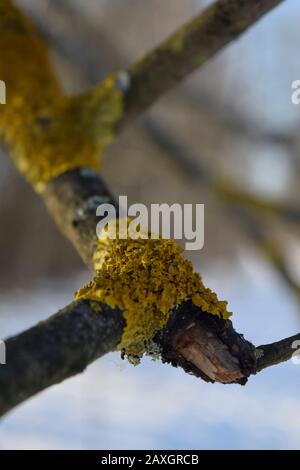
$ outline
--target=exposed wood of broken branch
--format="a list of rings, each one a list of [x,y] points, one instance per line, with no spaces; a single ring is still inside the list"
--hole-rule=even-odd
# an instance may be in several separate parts
[[[115,317],[107,306],[101,307],[109,313],[108,323],[99,315],[87,308],[81,311],[81,304],[72,304],[64,310],[50,319],[7,341],[7,366],[0,369],[1,396],[3,413],[35,393],[80,371],[90,362],[106,352],[115,348],[118,343],[124,326],[120,312]],[[150,54],[150,59],[135,65],[129,70],[132,80],[132,88],[140,86],[145,82],[145,95],[149,95],[147,100],[142,100],[139,109],[131,105],[130,93],[127,97],[127,111],[131,116],[147,107],[164,92],[205,61],[219,49],[243,31],[266,11],[280,2],[278,1],[252,2],[250,8],[248,2],[223,0],[207,10],[201,18],[190,24],[188,30],[183,29],[154,54]],[[92,266],[92,257],[97,239],[95,231],[96,224],[95,207],[106,202],[114,202],[97,174],[87,169],[82,168],[66,172],[50,181],[43,192],[43,197],[50,211],[60,228],[72,242],[86,263]],[[229,323],[216,319],[214,334],[214,355],[207,342],[210,336],[204,335],[195,342],[194,325],[186,327],[184,331],[184,341],[173,340],[169,336],[168,355],[163,350],[163,357],[176,365],[184,364],[185,370],[195,373],[212,381],[216,380],[223,383],[234,382],[242,382],[251,372],[252,366],[244,364],[243,345],[248,350],[246,356],[252,357],[252,349],[247,342],[239,341],[237,346],[221,332]],[[146,82],[144,73],[150,64],[155,65],[155,57],[158,57],[157,65],[167,63],[169,58],[173,57],[173,71],[179,71],[169,75],[168,88],[165,79],[162,86],[159,90],[152,78]],[[183,49],[188,59],[184,68],[177,65]],[[39,132],[47,128],[48,121],[38,116],[37,123],[40,127]],[[192,311],[189,304],[178,307],[188,318]],[[239,13],[242,17],[240,25],[232,25]],[[176,349],[170,360],[171,345]],[[201,55],[201,60],[197,60],[198,55],[192,56],[194,52]],[[55,97],[60,96],[54,86]],[[204,321],[204,316],[199,315],[199,321]],[[221,42],[215,41],[219,36],[223,38]],[[238,334],[232,332],[233,337],[240,338]],[[141,98],[136,88],[137,99]],[[28,24],[26,26],[22,31],[26,33]],[[6,1],[3,8],[11,3]],[[219,350],[227,353],[219,355]],[[165,69],[160,70],[164,76]],[[196,34],[199,26],[200,34]],[[206,54],[203,49],[207,45]],[[14,16],[10,21],[16,21]],[[107,341],[103,335],[107,335]]]
[[[6,340],[7,364],[0,367],[0,417],[14,407],[37,393],[74,375],[81,372],[92,362],[103,355],[115,349],[123,332],[124,322],[121,312],[117,309],[112,309],[99,302],[102,314],[96,314],[86,299],[72,303],[56,314],[26,331]],[[165,329],[157,334],[154,340],[160,348],[163,362],[167,362],[209,382],[234,383],[245,384],[248,376],[268,367],[290,359],[296,352],[294,341],[300,341],[300,334],[272,344],[260,346],[254,350],[254,346],[233,330],[231,321],[225,321],[201,312],[194,306],[187,302],[173,312]]]

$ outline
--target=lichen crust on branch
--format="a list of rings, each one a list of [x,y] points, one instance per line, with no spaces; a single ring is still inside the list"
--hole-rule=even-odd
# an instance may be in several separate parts
[[[8,149],[17,167],[35,188],[39,192],[47,182],[64,172],[79,167],[89,167],[97,170],[100,165],[100,156],[104,148],[114,139],[114,129],[123,112],[123,92],[118,85],[118,75],[111,75],[96,87],[77,96],[65,96],[57,80],[49,59],[47,47],[39,37],[30,21],[8,0],[2,0],[0,7],[0,78],[5,82],[7,91],[7,104],[1,107],[0,120],[0,137]]]
[[[101,232],[94,257],[96,274],[93,280],[74,294],[76,299],[84,298],[103,302],[113,308],[117,307],[121,310],[126,321],[126,325],[121,341],[118,346],[118,350],[124,350],[128,358],[140,358],[146,351],[147,343],[152,339],[156,332],[165,326],[173,309],[184,301],[189,299],[204,312],[226,319],[232,314],[227,311],[227,302],[218,300],[217,295],[209,289],[205,287],[199,274],[194,272],[192,263],[182,256],[183,249],[173,241],[161,237],[153,238],[142,236],[138,238],[124,237],[124,228],[129,227],[130,218],[119,219],[117,225],[122,229],[115,231],[112,237],[112,224],[108,224]]]

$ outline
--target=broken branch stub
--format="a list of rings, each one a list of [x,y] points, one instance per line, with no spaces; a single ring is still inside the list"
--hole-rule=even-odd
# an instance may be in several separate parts
[[[249,376],[255,372],[256,361],[254,351],[254,346],[241,335],[235,331],[230,320],[224,320],[206,313],[202,312],[189,301],[187,301],[174,311],[162,333],[154,340],[160,343],[162,361],[184,369],[184,371],[201,378],[207,382],[233,383],[245,384]]]

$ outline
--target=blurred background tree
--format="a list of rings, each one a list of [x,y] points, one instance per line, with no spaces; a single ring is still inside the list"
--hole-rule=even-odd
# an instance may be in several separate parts
[[[157,202],[206,203],[205,248],[199,253],[193,254],[193,263],[225,291],[227,282],[239,288],[238,278],[246,272],[257,274],[257,265],[271,268],[278,280],[276,287],[284,292],[286,288],[298,301],[300,276],[299,267],[299,140],[298,133],[299,109],[291,103],[291,82],[300,77],[300,66],[297,60],[299,37],[299,13],[296,0],[291,0],[262,20],[243,36],[166,96],[121,135],[105,154],[103,174],[116,195],[127,194],[131,202],[153,203]],[[119,1],[91,0],[87,2],[71,0],[60,1],[52,0],[18,0],[18,4],[27,12],[50,45],[56,68],[68,93],[84,90],[112,71],[124,68],[138,56],[146,52],[210,2],[191,0],[182,1],[134,0]],[[41,286],[46,286],[50,294],[60,280],[73,279],[84,269],[79,258],[57,230],[38,199],[4,155],[1,159],[1,186],[0,215],[2,227],[0,234],[0,283],[2,295],[16,297],[16,288],[33,292]],[[266,307],[258,302],[257,309]],[[10,330],[15,332],[16,324]]]

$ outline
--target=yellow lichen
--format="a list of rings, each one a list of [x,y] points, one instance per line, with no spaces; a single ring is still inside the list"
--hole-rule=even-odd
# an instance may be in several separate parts
[[[209,289],[205,287],[199,274],[193,271],[192,263],[182,256],[182,249],[174,241],[160,238],[156,239],[128,238],[123,240],[117,230],[117,237],[112,240],[110,230],[103,230],[98,242],[98,247],[95,256],[96,275],[92,282],[80,289],[75,295],[76,299],[84,298],[103,302],[113,308],[117,307],[122,310],[126,322],[126,326],[118,349],[125,349],[127,356],[142,356],[145,348],[145,343],[150,340],[157,331],[164,327],[168,319],[172,308],[189,299],[203,311],[225,319],[231,315],[226,308],[227,302],[219,301],[216,294]]]
[[[101,306],[99,305],[100,304],[94,301],[90,301],[90,305],[91,309],[95,312],[100,313],[102,312]]]
[[[185,35],[180,31],[179,31],[169,39],[168,43],[168,49],[174,52],[175,53],[179,53],[183,51],[185,40]]]
[[[122,92],[116,88],[116,76],[110,76],[101,84],[88,92],[75,97],[67,97],[63,95],[49,61],[47,49],[36,33],[32,25],[12,4],[10,0],[2,0],[0,6],[0,79],[6,83],[8,104],[1,106],[0,119],[0,136],[7,146],[18,168],[37,190],[41,190],[46,182],[68,170],[83,166],[98,169],[100,164],[99,157],[105,146],[112,141],[114,126],[122,114]]]
[[[42,190],[46,182],[66,171],[78,167],[99,168],[99,155],[113,137],[114,127],[122,115],[123,93],[118,89],[116,76],[109,76],[102,84],[87,92],[75,97],[64,96],[48,58],[47,49],[28,19],[15,8],[10,0],[0,0],[0,79],[5,82],[7,91],[7,104],[0,107],[0,138],[8,147],[16,165],[37,190]],[[227,319],[226,302],[220,302],[212,291],[204,286],[199,274],[193,272],[192,264],[182,256],[182,249],[172,241],[160,238],[154,239],[110,238],[104,230],[95,255],[96,276],[92,282],[77,292],[76,299],[88,298],[94,311],[101,315],[101,309],[95,301],[102,301],[111,306],[120,308],[127,323],[119,347],[129,355],[142,356],[147,341],[166,324],[172,308],[189,299],[203,311]],[[184,35],[171,40],[171,49],[178,52],[184,42]]]

